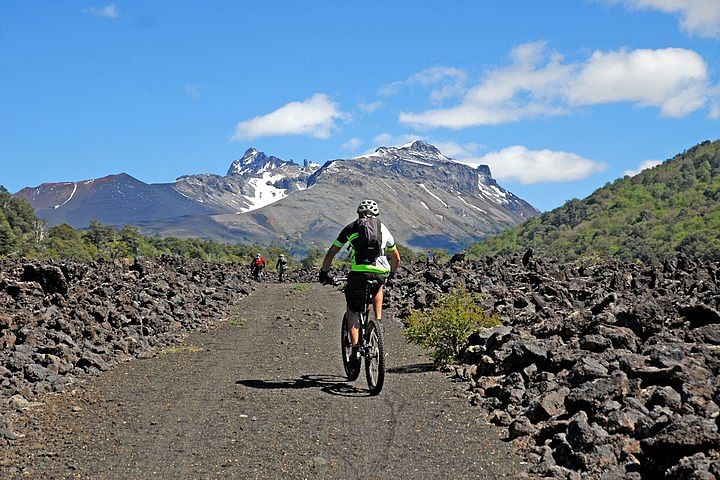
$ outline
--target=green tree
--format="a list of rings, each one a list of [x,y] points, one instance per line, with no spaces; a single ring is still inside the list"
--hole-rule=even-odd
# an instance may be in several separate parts
[[[138,256],[143,245],[147,243],[140,233],[140,231],[138,227],[130,225],[126,225],[122,227],[118,233],[119,237],[118,241],[125,244],[124,256],[134,257]]]
[[[87,230],[85,231],[84,236],[85,241],[94,245],[99,248],[111,241],[115,240],[117,233],[114,227],[104,225],[98,221],[94,220],[91,221]]]
[[[301,260],[301,267],[309,269],[319,267],[324,257],[324,253],[319,249],[313,246],[308,252],[307,256]]]
[[[6,255],[13,252],[16,244],[15,235],[3,211],[0,208],[0,255]]]

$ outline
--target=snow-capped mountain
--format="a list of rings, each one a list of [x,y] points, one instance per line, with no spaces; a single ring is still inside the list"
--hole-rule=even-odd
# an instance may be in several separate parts
[[[456,162],[445,156],[434,146],[418,141],[399,147],[380,147],[373,153],[349,159],[339,159],[328,162],[308,178],[308,189],[297,192],[287,198],[247,215],[216,215],[215,219],[238,233],[246,241],[268,242],[279,238],[300,240],[305,243],[328,244],[344,225],[355,218],[355,208],[361,198],[373,198],[380,204],[381,217],[393,231],[397,241],[416,248],[441,247],[458,248],[490,233],[495,233],[539,214],[531,205],[499,186],[485,164],[475,168]]]
[[[146,184],[124,174],[76,183],[58,183],[23,189],[17,195],[31,201],[39,216],[47,219],[50,225],[66,222],[75,227],[84,228],[93,220],[115,225],[136,224],[146,233],[208,238],[229,242],[268,243],[286,240],[325,247],[332,241],[342,227],[354,219],[357,203],[364,198],[373,198],[380,204],[382,220],[391,228],[398,242],[417,248],[442,247],[457,249],[487,234],[495,233],[539,214],[531,205],[504,189],[493,179],[487,166],[471,167],[456,162],[442,154],[435,146],[418,141],[399,147],[380,147],[372,153],[353,158],[328,161],[323,166],[305,161],[302,166],[264,153],[252,148],[232,163],[225,176],[205,174],[183,176],[170,184]]]
[[[292,193],[307,188],[307,181],[311,174],[321,167],[317,164],[305,161],[303,166],[268,155],[253,148],[249,148],[242,158],[233,161],[225,177],[209,174],[192,175],[180,177],[175,183],[176,190],[186,196],[223,211],[235,213],[245,213],[266,206],[286,197]]]

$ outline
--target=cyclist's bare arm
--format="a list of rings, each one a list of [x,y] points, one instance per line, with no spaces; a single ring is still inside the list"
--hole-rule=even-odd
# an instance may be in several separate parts
[[[401,260],[398,248],[394,248],[391,252],[389,260],[390,262],[391,267],[391,271],[395,272],[398,268]]]
[[[323,263],[321,269],[324,271],[328,271],[332,264],[334,258],[341,249],[341,248],[334,245],[331,245],[328,250],[324,258]]]

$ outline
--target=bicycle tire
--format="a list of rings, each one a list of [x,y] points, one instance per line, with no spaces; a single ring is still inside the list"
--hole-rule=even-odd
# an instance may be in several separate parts
[[[342,317],[341,328],[341,356],[345,373],[349,381],[353,381],[357,379],[360,373],[360,359],[351,358],[352,352],[352,345],[350,335],[347,327],[346,314]]]
[[[368,386],[370,391],[370,395],[375,395],[379,394],[383,387],[385,374],[385,353],[384,336],[382,324],[373,319],[368,321],[367,334],[367,350],[365,358],[366,375]]]

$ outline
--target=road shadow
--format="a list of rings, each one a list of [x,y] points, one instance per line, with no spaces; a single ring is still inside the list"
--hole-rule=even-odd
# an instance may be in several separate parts
[[[388,373],[399,374],[408,374],[419,373],[432,372],[437,370],[435,366],[431,361],[426,363],[419,363],[389,368],[385,371]]]
[[[256,379],[248,379],[235,381],[237,385],[242,385],[251,388],[259,389],[278,390],[318,389],[325,393],[337,396],[357,397],[362,396],[370,396],[369,390],[359,389],[348,383],[344,377],[333,375],[302,375],[301,378],[271,381]]]

